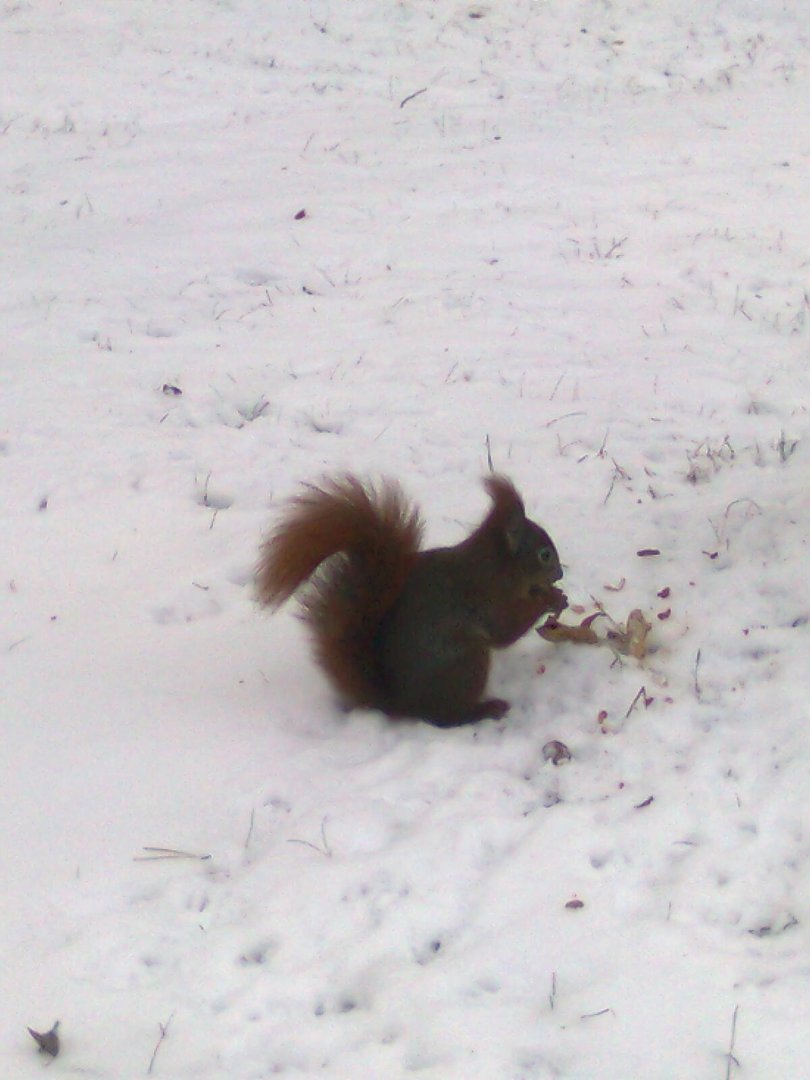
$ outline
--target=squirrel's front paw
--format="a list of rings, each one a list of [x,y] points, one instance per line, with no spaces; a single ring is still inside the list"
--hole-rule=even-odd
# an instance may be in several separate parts
[[[559,615],[564,609],[568,607],[568,599],[566,594],[560,589],[553,587],[549,590],[550,609],[549,610],[552,614]]]
[[[538,602],[542,604],[538,612],[538,616],[544,614],[550,614],[559,615],[568,605],[568,599],[565,593],[560,589],[554,586],[535,586],[532,590],[532,595]]]

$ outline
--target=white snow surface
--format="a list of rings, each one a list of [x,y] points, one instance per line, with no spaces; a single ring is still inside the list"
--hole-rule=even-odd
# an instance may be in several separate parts
[[[193,1078],[307,1077],[459,1080],[783,1080],[810,1076],[810,663],[810,418],[807,411],[810,351],[810,35],[804,5],[772,0],[504,0],[479,6],[453,0],[196,0],[192,3],[3,0],[0,9],[2,235],[0,689],[3,765],[0,792],[0,1076]],[[601,603],[618,623],[639,607],[653,625],[648,656],[615,662],[610,649],[547,643],[532,633],[497,659],[491,685],[514,703],[506,719],[453,730],[338,710],[291,605],[272,617],[257,609],[250,587],[259,539],[296,485],[342,469],[397,477],[424,511],[431,545],[459,541],[486,511],[480,480],[490,463],[512,477],[561,552],[574,623]],[[27,1034],[60,1019],[61,1054],[50,1064]],[[564,741],[573,759],[556,767],[541,752],[550,738]],[[150,858],[149,847],[175,848],[189,857]]]

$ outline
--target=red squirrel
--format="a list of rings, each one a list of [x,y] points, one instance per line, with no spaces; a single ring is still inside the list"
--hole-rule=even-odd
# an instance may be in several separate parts
[[[418,717],[440,727],[450,727],[505,715],[509,702],[484,698],[492,649],[512,645],[547,613],[559,614],[568,604],[564,593],[553,585],[563,574],[555,546],[545,530],[526,517],[523,501],[510,480],[494,474],[483,481],[493,505],[478,529],[456,546],[420,551],[423,524],[417,509],[410,504],[395,481],[373,484],[348,474],[306,487],[289,502],[278,524],[263,543],[257,574],[257,596],[263,604],[278,607],[307,582],[300,597],[304,617],[313,635],[316,658],[347,707],[377,708],[393,718]]]

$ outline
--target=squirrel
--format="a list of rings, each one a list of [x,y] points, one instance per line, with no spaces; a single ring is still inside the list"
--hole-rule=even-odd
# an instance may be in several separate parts
[[[553,585],[563,574],[556,548],[548,534],[526,516],[523,500],[508,478],[492,474],[483,481],[493,505],[484,520],[465,540],[455,546],[421,550],[423,520],[395,481],[367,482],[350,473],[307,486],[290,500],[280,521],[263,542],[256,576],[257,596],[262,604],[277,608],[299,589],[303,616],[313,634],[315,655],[346,708],[375,708],[394,718],[415,717],[444,728],[501,717],[510,709],[507,700],[483,698],[489,671],[491,649],[511,645],[532,628],[544,613],[559,614],[567,605],[566,595]]]

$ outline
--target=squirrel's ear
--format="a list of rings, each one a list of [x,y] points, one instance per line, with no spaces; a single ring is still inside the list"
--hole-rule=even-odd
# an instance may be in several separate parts
[[[493,502],[493,507],[487,519],[487,524],[499,530],[503,537],[508,551],[512,554],[516,553],[523,538],[526,519],[524,503],[511,481],[500,475],[494,474],[484,479],[485,488]]]

